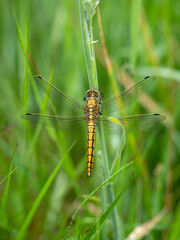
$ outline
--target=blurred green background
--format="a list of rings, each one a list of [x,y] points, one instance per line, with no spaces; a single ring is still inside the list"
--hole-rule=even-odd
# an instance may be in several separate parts
[[[132,167],[122,173],[113,185],[116,197],[135,169],[135,176],[117,205],[117,211],[121,221],[120,228],[122,239],[125,239],[134,228],[154,218],[164,209],[166,213],[160,222],[154,224],[154,229],[143,239],[180,239],[180,206],[179,202],[180,194],[180,106],[180,4],[179,0],[151,1],[113,0],[115,1],[100,1],[100,9],[105,40],[107,48],[112,64],[117,85],[120,91],[126,88],[127,81],[140,79],[147,75],[156,75],[157,81],[153,88],[146,96],[146,101],[138,103],[128,109],[127,114],[159,113],[167,116],[166,121],[145,131],[140,130],[135,132],[127,133],[127,141],[121,157],[120,167],[135,159],[137,160]],[[40,113],[40,108],[35,107],[37,103],[32,85],[32,75],[20,45],[13,13],[14,9],[20,27],[25,45],[43,77],[49,80],[53,72],[52,82],[55,86],[82,102],[85,92],[89,88],[81,35],[78,1],[28,1],[1,1],[0,3],[0,122],[0,181],[8,175],[12,156],[16,143],[18,143],[14,158],[13,168],[18,167],[12,174],[4,211],[0,216],[0,239],[14,239],[22,225],[36,198],[50,175],[69,147],[68,137],[60,132],[47,128],[35,127],[21,119],[21,114],[35,111]],[[26,233],[26,239],[62,239],[65,235],[70,219],[84,197],[88,194],[102,182],[103,163],[97,155],[95,159],[95,166],[91,179],[86,178],[86,160],[82,153],[82,147],[81,143],[75,146],[63,163],[61,168],[34,215]],[[97,192],[94,198],[83,207],[73,225],[70,233],[71,239],[76,239],[80,231],[83,237],[99,216],[101,212],[102,195]],[[96,56],[99,85],[105,96],[109,97],[115,94],[106,68],[98,26],[96,14],[93,21],[94,32],[94,40],[99,40],[95,45]],[[112,239],[112,229],[110,219],[105,224],[107,231],[107,239]],[[7,180],[0,184],[1,208]],[[28,84],[28,92],[25,92],[24,82]],[[32,66],[33,74],[37,74]],[[104,239],[100,234],[97,238]],[[86,145],[86,135],[83,140]],[[110,167],[113,161],[109,159]],[[27,42],[27,29],[29,29]]]

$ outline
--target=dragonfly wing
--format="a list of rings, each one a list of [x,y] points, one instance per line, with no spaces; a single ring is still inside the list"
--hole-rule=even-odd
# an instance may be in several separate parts
[[[72,112],[82,114],[84,113],[84,106],[82,103],[75,99],[71,97],[62,91],[57,88],[49,82],[40,76],[35,76],[34,78],[38,86],[49,95],[52,101],[56,104],[57,108],[60,107],[66,108]]]
[[[106,100],[101,103],[101,109],[103,114],[107,114],[112,112],[119,111],[121,108],[128,107],[126,106],[134,102],[134,100],[138,97],[146,90],[150,87],[155,80],[155,77],[151,76],[148,76],[139,81],[134,85],[130,88]]]
[[[127,116],[119,117],[112,117],[102,118],[103,125],[105,130],[105,132],[116,134],[118,134],[122,132],[122,124],[126,131],[130,131],[135,130],[137,129],[146,127],[151,126],[160,122],[166,119],[166,117],[162,115],[158,114],[146,114],[142,115]]]
[[[21,117],[26,120],[33,121],[31,122],[42,124],[42,125],[55,128],[60,129],[63,131],[72,131],[72,129],[76,129],[81,128],[86,125],[86,121],[85,121],[84,117],[70,116],[60,116],[48,115],[33,113],[28,113],[21,116]]]

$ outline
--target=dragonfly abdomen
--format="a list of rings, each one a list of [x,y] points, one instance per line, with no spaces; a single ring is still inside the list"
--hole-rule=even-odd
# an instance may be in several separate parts
[[[91,176],[92,168],[93,170],[94,156],[95,141],[96,129],[96,122],[91,120],[87,122],[87,176],[89,177]]]
[[[87,122],[87,176],[90,177],[93,168],[94,158],[95,141],[96,133],[96,122],[98,118],[98,105],[97,100],[94,96],[90,96],[92,97],[89,97],[86,103],[85,112],[85,118]]]

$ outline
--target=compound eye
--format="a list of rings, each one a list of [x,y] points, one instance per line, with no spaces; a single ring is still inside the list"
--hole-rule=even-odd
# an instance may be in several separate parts
[[[88,98],[91,94],[91,90],[89,90],[86,92],[86,96],[88,96]]]
[[[96,90],[93,91],[93,92],[97,98],[99,96],[99,92]]]

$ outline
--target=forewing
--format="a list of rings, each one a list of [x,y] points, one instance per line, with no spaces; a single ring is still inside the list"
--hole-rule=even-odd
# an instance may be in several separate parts
[[[158,114],[145,114],[143,115],[126,116],[122,117],[112,117],[102,118],[103,125],[106,133],[107,131],[110,135],[111,133],[115,134],[118,134],[122,132],[122,124],[126,131],[130,131],[135,130],[141,128],[152,126],[166,119],[166,117],[162,115]]]
[[[50,96],[50,98],[53,102],[57,108],[63,108],[67,109],[72,112],[79,114],[83,114],[84,112],[84,106],[82,103],[75,99],[71,97],[62,91],[57,88],[49,82],[40,76],[35,76],[34,78],[37,84],[43,91]]]
[[[107,114],[113,112],[118,111],[121,109],[126,107],[130,104],[134,102],[140,95],[152,85],[155,80],[155,77],[151,76],[148,76],[139,81],[134,85],[130,88],[122,92],[121,92],[115,96],[112,97],[102,102],[101,105],[102,114]]]
[[[41,124],[45,126],[51,127],[62,130],[63,131],[67,131],[69,132],[73,130],[71,129],[76,129],[76,130],[86,126],[86,122],[84,118],[83,117],[71,116],[62,116],[46,115],[34,113],[28,113],[21,116],[23,119],[31,121],[35,123]]]

